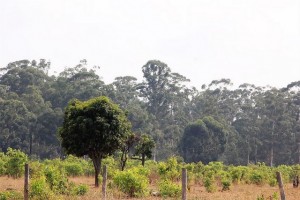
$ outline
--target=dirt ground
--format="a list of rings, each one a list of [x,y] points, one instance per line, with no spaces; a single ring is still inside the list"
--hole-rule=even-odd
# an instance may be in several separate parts
[[[263,195],[265,200],[271,200],[270,196],[274,195],[276,192],[279,200],[280,198],[279,187],[271,187],[267,185],[262,186],[241,184],[239,185],[233,185],[230,191],[219,191],[212,193],[206,192],[204,187],[199,185],[193,185],[187,195],[189,200],[255,200]],[[93,184],[95,179],[92,177],[74,177],[69,180],[78,183],[82,183],[86,184],[90,186],[90,190],[86,195],[82,197],[78,197],[77,199],[88,200],[96,200],[101,199],[101,188],[95,188]],[[23,193],[24,179],[14,179],[6,177],[0,177],[0,191],[15,190]],[[300,188],[293,188],[292,183],[284,185],[286,200],[300,200]],[[136,199],[127,197],[122,193],[118,191],[108,191],[107,196],[107,200],[118,199],[127,199],[138,200]],[[153,200],[157,200],[164,199],[161,197],[150,196],[145,198],[140,198],[138,199]],[[70,200],[75,198],[73,197],[65,197],[64,199]],[[155,191],[156,190],[155,186],[151,186],[151,189]],[[180,198],[172,198],[175,199],[182,199]]]

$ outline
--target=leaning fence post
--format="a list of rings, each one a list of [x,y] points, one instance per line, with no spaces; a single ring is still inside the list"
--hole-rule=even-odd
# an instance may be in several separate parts
[[[25,165],[25,171],[24,186],[24,200],[28,200],[29,198],[29,166],[27,162]]]
[[[102,190],[102,199],[105,200],[106,200],[106,189],[107,175],[107,167],[105,164],[103,167],[103,175]]]
[[[182,168],[182,200],[186,200],[187,198],[187,170],[186,168]]]
[[[280,172],[276,172],[276,176],[280,191],[281,200],[285,200],[285,194],[283,186],[282,178],[281,177],[281,173]]]

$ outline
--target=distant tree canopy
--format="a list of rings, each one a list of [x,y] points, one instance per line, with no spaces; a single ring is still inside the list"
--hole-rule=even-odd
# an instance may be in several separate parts
[[[190,124],[185,128],[182,139],[180,143],[181,154],[186,162],[197,162],[201,161],[206,164],[210,162],[210,161],[214,161],[218,160],[219,156],[225,151],[226,139],[226,130],[223,125],[211,117],[204,117],[202,120],[200,119],[195,122]]]
[[[120,148],[126,137],[130,133],[131,125],[127,119],[125,114],[117,105],[112,103],[107,97],[101,96],[85,101],[71,100],[65,110],[63,126],[59,130],[59,136],[60,134],[63,149],[69,154],[73,154],[77,156],[82,156],[87,155],[92,159],[95,170],[95,186],[99,187],[98,176],[100,172],[101,164],[101,160],[107,156],[113,154],[116,150]]]
[[[298,143],[300,142],[300,81],[296,80],[283,88],[261,87],[246,83],[233,88],[230,79],[213,80],[200,88],[188,86],[189,79],[178,73],[172,71],[171,67],[159,60],[148,60],[141,68],[144,79],[140,80],[129,75],[115,78],[112,83],[106,84],[101,78],[101,69],[97,66],[90,66],[84,58],[76,66],[69,66],[57,74],[49,75],[51,64],[44,59],[30,61],[26,60],[15,61],[0,69],[0,151],[6,152],[8,147],[19,149],[31,155],[31,158],[56,158],[63,154],[57,134],[57,128],[63,125],[64,111],[71,99],[76,99],[81,102],[101,96],[107,96],[122,109],[126,110],[127,116],[132,125],[132,131],[138,135],[145,134],[151,137],[155,143],[155,147],[152,151],[152,155],[158,160],[167,158],[172,155],[182,155],[187,161],[198,160],[205,162],[212,160],[218,160],[230,164],[244,164],[262,162],[272,165],[300,163],[300,151]],[[179,148],[183,142],[188,140],[202,147],[210,145],[211,149],[206,148],[206,158],[191,154],[184,155],[183,148]],[[221,138],[217,137],[215,132],[210,129],[204,119],[208,117],[221,124],[226,134],[226,142]],[[190,126],[201,126],[195,124],[200,118],[208,132],[204,132],[196,137],[187,133]]]

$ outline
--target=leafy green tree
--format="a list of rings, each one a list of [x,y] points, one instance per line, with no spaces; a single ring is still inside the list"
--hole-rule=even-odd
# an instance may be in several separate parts
[[[180,147],[181,153],[186,162],[196,162],[200,161],[204,163],[207,163],[211,161],[216,161],[222,154],[225,150],[225,146],[227,142],[226,138],[227,130],[223,127],[225,126],[211,117],[204,117],[202,120],[200,119],[195,122],[190,124],[185,128],[183,137],[180,143]]]
[[[9,147],[17,149],[20,149],[25,152],[29,152],[30,134],[30,127],[31,121],[35,120],[35,116],[30,112],[28,110],[22,101],[16,100],[0,100],[0,146],[2,149],[2,151],[6,151]]]
[[[92,159],[95,170],[95,186],[99,187],[98,176],[100,171],[102,159],[111,154],[116,150],[120,148],[126,136],[130,131],[131,125],[125,114],[117,105],[112,103],[107,97],[102,96],[82,102],[77,99],[70,101],[65,111],[63,126],[59,130],[59,134],[62,140],[62,146],[68,154],[73,154],[77,156],[82,156],[87,155]]]
[[[190,109],[185,109],[190,103],[191,90],[184,84],[190,80],[177,73],[173,73],[166,63],[156,60],[149,60],[142,68],[144,78],[143,82],[137,85],[137,88],[146,105],[147,110],[154,118],[156,122],[152,123],[153,127],[152,131],[148,133],[153,136],[156,143],[157,149],[157,157],[161,158],[165,158],[172,154],[176,153],[176,148],[183,129],[185,125],[189,120]],[[170,134],[171,125],[176,130],[174,134]]]
[[[130,151],[130,150],[133,146],[134,145],[137,143],[138,139],[138,137],[133,133],[129,133],[131,134],[128,134],[125,140],[122,145],[121,150],[121,170],[123,171],[125,169],[126,163],[128,159],[128,155]]]
[[[151,137],[150,135],[142,134],[140,137],[138,142],[135,148],[135,155],[139,156],[138,159],[141,160],[143,166],[144,166],[146,158],[150,158],[149,159],[152,157],[152,151],[155,146],[155,142],[154,141]]]

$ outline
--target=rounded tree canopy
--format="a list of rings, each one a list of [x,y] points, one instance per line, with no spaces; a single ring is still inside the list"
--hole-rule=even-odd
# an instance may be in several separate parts
[[[62,146],[67,154],[73,154],[77,156],[89,155],[91,157],[104,157],[112,153],[119,148],[126,136],[131,131],[131,124],[128,120],[125,113],[115,104],[111,102],[109,98],[102,96],[91,99],[87,101],[71,100],[65,110],[63,126],[59,130],[59,134],[61,138]]]
[[[209,116],[199,120],[186,126],[183,136],[180,142],[181,154],[184,158],[186,162],[196,162],[201,161],[205,163],[212,161],[216,161],[221,155],[224,152],[227,141],[226,139],[227,131],[224,125],[213,118]]]

